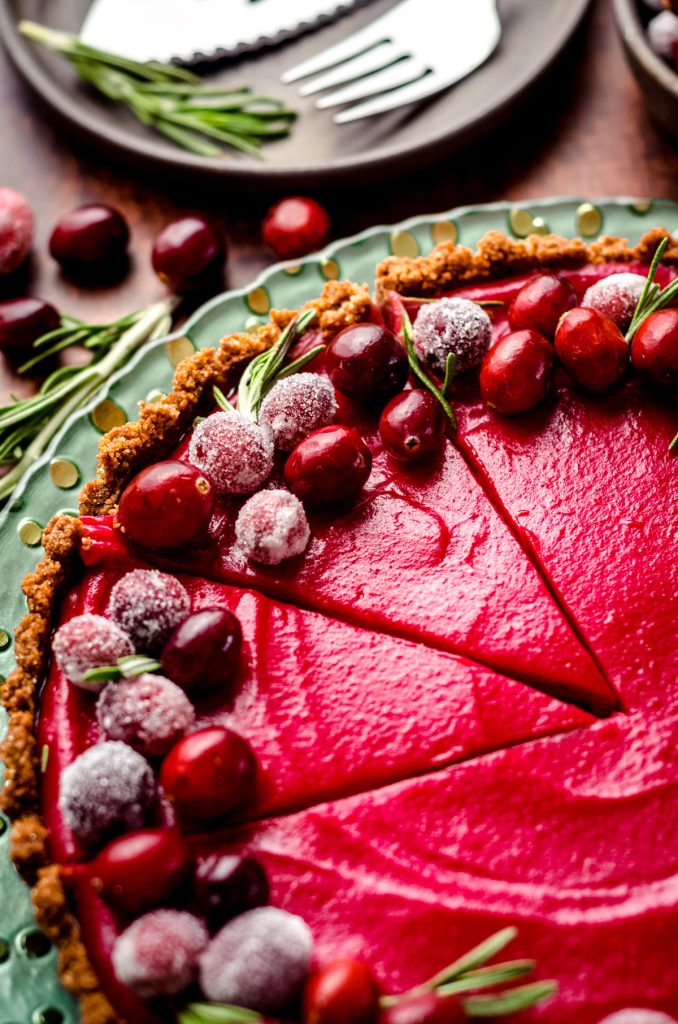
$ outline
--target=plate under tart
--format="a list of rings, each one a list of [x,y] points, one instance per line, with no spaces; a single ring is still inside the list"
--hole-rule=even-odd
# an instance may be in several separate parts
[[[174,365],[195,348],[210,346],[224,334],[261,322],[271,306],[294,308],[316,295],[326,279],[342,277],[371,282],[376,263],[391,253],[414,256],[449,238],[472,246],[489,229],[499,229],[520,238],[535,230],[594,239],[603,233],[618,234],[634,242],[653,225],[678,229],[678,204],[667,200],[554,198],[511,205],[503,203],[457,209],[387,227],[376,227],[356,237],[338,242],[296,264],[277,264],[266,271],[247,288],[218,296],[195,313],[180,334],[156,341],[137,354],[83,412],[73,415],[29,473],[7,507],[0,514],[0,563],[5,581],[15,581],[0,590],[0,684],[13,668],[12,635],[26,609],[19,582],[40,558],[41,529],[56,511],[76,510],[79,487],[95,474],[97,440],[108,428],[135,417],[138,401],[170,389]],[[42,1024],[40,1013],[49,1007],[59,1010],[63,1024],[77,1024],[77,1007],[57,982],[55,951],[44,945],[44,956],[28,956],[26,937],[34,926],[28,890],[17,878],[8,857],[9,824],[0,817],[0,1019],[13,1024]]]
[[[379,180],[425,166],[492,128],[514,108],[558,57],[582,19],[591,0],[498,0],[504,30],[500,48],[488,63],[451,90],[416,108],[410,107],[351,125],[334,126],[330,112],[316,110],[311,99],[300,98],[296,86],[280,84],[280,74],[347,36],[391,8],[396,0],[375,0],[331,25],[281,46],[210,67],[210,78],[230,85],[255,84],[258,92],[279,97],[301,114],[290,137],[267,145],[264,162],[230,153],[216,160],[186,153],[139,124],[132,115],[107,103],[80,84],[68,62],[25,40],[15,28],[23,17],[72,32],[80,28],[89,0],[0,0],[0,37],[19,72],[69,129],[126,161],[177,175],[235,181],[241,187],[312,187],[336,181],[363,183],[369,178]]]

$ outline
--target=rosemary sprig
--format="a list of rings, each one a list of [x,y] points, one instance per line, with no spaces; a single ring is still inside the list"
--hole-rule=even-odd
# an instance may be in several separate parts
[[[456,429],[457,425],[456,417],[452,408],[446,397],[453,379],[456,368],[456,355],[450,352],[447,358],[443,385],[441,389],[431,380],[422,367],[415,349],[411,321],[403,304],[401,312],[402,316],[402,333],[409,364],[413,374],[440,403],[449,419],[453,428]]]
[[[83,677],[84,682],[107,682],[133,678],[142,674],[155,672],[161,667],[159,662],[145,656],[135,654],[119,658],[114,665],[101,666],[88,670]]]
[[[276,343],[271,348],[252,359],[241,378],[238,390],[238,413],[256,423],[261,404],[266,395],[277,381],[298,372],[309,363],[324,349],[324,345],[320,344],[286,366],[282,366],[293,343],[315,319],[316,310],[310,309],[301,314],[287,326]]]
[[[24,36],[62,55],[72,63],[80,77],[112,101],[126,105],[139,120],[183,148],[199,156],[214,157],[221,155],[224,145],[235,148],[257,157],[261,156],[261,140],[288,135],[296,113],[274,98],[254,94],[246,87],[205,86],[197,76],[185,69],[156,62],[138,62],[86,45],[75,35],[54,30],[31,21],[21,21],[18,28]]]
[[[669,445],[669,451],[672,451],[678,449],[678,433],[677,433]]]
[[[664,252],[668,244],[668,239],[664,238],[659,245],[653,257],[644,287],[633,315],[632,320],[625,337],[626,341],[630,344],[642,323],[651,314],[670,305],[678,299],[678,277],[662,288],[654,280]]]

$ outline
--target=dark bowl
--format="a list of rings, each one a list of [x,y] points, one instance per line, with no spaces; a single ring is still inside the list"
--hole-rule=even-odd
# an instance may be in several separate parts
[[[660,57],[651,50],[646,35],[646,25],[652,13],[642,6],[639,0],[612,0],[616,21],[628,59],[636,79],[644,95],[650,115],[660,128],[674,140],[678,140],[678,73]]]

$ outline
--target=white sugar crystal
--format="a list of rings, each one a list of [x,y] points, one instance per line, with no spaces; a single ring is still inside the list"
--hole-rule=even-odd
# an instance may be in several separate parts
[[[190,600],[187,592],[180,582],[171,576],[156,570],[139,570],[130,571],[116,583],[111,592],[108,608],[108,613],[121,629],[129,635],[138,651],[144,653],[156,653],[161,650],[173,629],[190,615]]]
[[[478,304],[463,298],[443,298],[420,308],[413,327],[414,342],[424,361],[441,375],[445,372],[446,362],[450,353],[455,353],[457,370],[461,373],[479,365],[490,347],[492,332],[492,325],[489,316]]]
[[[191,985],[197,974],[198,958],[208,941],[208,934],[205,925],[190,913],[169,909],[161,909],[140,917],[117,938],[112,953],[113,967],[118,980],[142,998],[174,995]]]
[[[311,433],[333,422],[337,409],[336,397],[333,386],[327,378],[311,373],[298,373],[277,382],[266,397],[259,410],[259,423],[268,430],[276,446],[285,451],[291,451],[297,444]]]
[[[123,741],[146,756],[160,756],[166,753],[186,732],[194,724],[195,714],[193,706],[182,689],[162,676],[146,673],[139,676],[110,683],[102,693],[97,703],[97,718],[102,731],[108,739]]]
[[[103,616],[87,613],[75,617],[66,622],[56,631],[52,643],[52,649],[57,665],[70,682],[84,689],[97,692],[106,685],[105,681],[93,682],[84,682],[84,676],[90,669],[115,664],[118,658],[134,654],[134,647],[129,637],[113,622]]]
[[[189,444],[189,461],[208,476],[219,494],[246,494],[254,491],[263,484],[272,472],[274,445],[267,431],[234,412],[218,412],[203,420],[194,431]]]
[[[235,533],[238,545],[248,557],[263,564],[274,565],[288,558],[301,554],[305,549],[310,538],[310,529],[303,506],[297,497],[284,490],[266,490],[256,494],[244,504],[236,520]]]

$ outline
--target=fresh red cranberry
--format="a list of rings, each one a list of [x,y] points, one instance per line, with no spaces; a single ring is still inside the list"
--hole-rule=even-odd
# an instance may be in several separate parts
[[[136,915],[167,903],[190,877],[193,861],[191,850],[181,835],[176,830],[165,828],[149,828],[131,832],[111,842],[98,854],[89,867],[88,872],[91,883],[104,900],[125,914]]]
[[[57,329],[60,325],[60,317],[55,308],[39,298],[26,297],[0,303],[0,351],[8,355],[26,355],[35,340],[45,333]]]
[[[119,524],[132,542],[150,550],[159,550],[184,546],[197,540],[207,532],[215,501],[215,493],[211,483],[199,469],[185,462],[169,460],[157,463],[140,472],[127,486],[120,500],[117,517]]]
[[[672,391],[678,389],[678,309],[664,309],[651,314],[641,325],[635,335],[631,347],[631,356],[634,369],[656,387]]]
[[[362,403],[381,405],[404,387],[408,376],[408,361],[404,349],[394,334],[385,327],[370,323],[361,323],[345,328],[327,346],[325,357],[326,371],[334,387],[343,394]]]
[[[232,730],[218,726],[213,726],[201,729],[182,738],[167,755],[161,767],[161,784],[181,817],[196,820],[210,819],[226,815],[252,798],[256,777],[256,759],[248,742]]]
[[[291,196],[281,200],[269,209],[263,221],[262,230],[263,240],[274,252],[278,257],[285,259],[302,256],[320,247],[327,238],[330,228],[330,219],[325,209],[312,199],[299,196]]]
[[[569,281],[553,274],[542,274],[533,278],[524,285],[516,295],[509,306],[508,315],[509,323],[513,330],[528,329],[536,331],[552,340],[559,321],[564,312],[577,306],[577,296]]]
[[[380,1024],[465,1024],[468,1018],[460,1001],[453,996],[442,996],[436,993],[421,993],[404,997],[395,1004],[382,1012],[380,1019]]]
[[[338,959],[319,968],[311,977],[305,989],[303,1004],[303,1024],[376,1024],[379,1017],[379,986],[370,969],[361,962],[350,959]]]
[[[198,903],[211,931],[217,931],[229,920],[244,912],[267,903],[269,898],[269,884],[265,870],[257,860],[251,856],[223,855],[215,853],[200,860],[195,873],[194,888]]]
[[[53,258],[66,269],[71,267],[86,269],[93,265],[113,263],[125,255],[129,239],[129,230],[123,215],[114,208],[101,204],[91,204],[80,207],[61,219],[53,230],[49,242],[49,251]]]
[[[163,671],[175,683],[191,694],[213,689],[229,687],[237,674],[242,644],[242,631],[238,618],[225,608],[206,608],[191,614],[173,630],[162,652],[160,660]]]
[[[550,387],[554,364],[554,348],[543,335],[533,330],[519,330],[504,336],[489,352],[484,361],[480,376],[480,387],[484,401],[498,412],[507,415],[525,412],[531,409],[544,399]]]
[[[222,267],[225,253],[223,242],[212,227],[201,217],[191,216],[176,220],[165,227],[157,237],[152,250],[152,266],[158,276],[173,292],[182,293],[201,287],[217,277]]]
[[[604,393],[620,381],[628,368],[629,360],[628,346],[618,327],[609,318],[592,308],[578,307],[564,314],[557,328],[555,338],[555,350],[564,367],[572,379],[584,389],[593,393]]]
[[[394,457],[403,461],[416,462],[440,450],[444,442],[446,423],[446,416],[440,404],[430,392],[416,389],[407,391],[395,396],[388,404],[382,413],[379,424],[380,436],[387,451]]]
[[[330,505],[350,499],[358,493],[368,478],[371,471],[372,459],[369,449],[356,429],[335,424],[318,430],[302,441],[290,454],[284,469],[285,481],[292,491],[304,502],[315,505]]]

